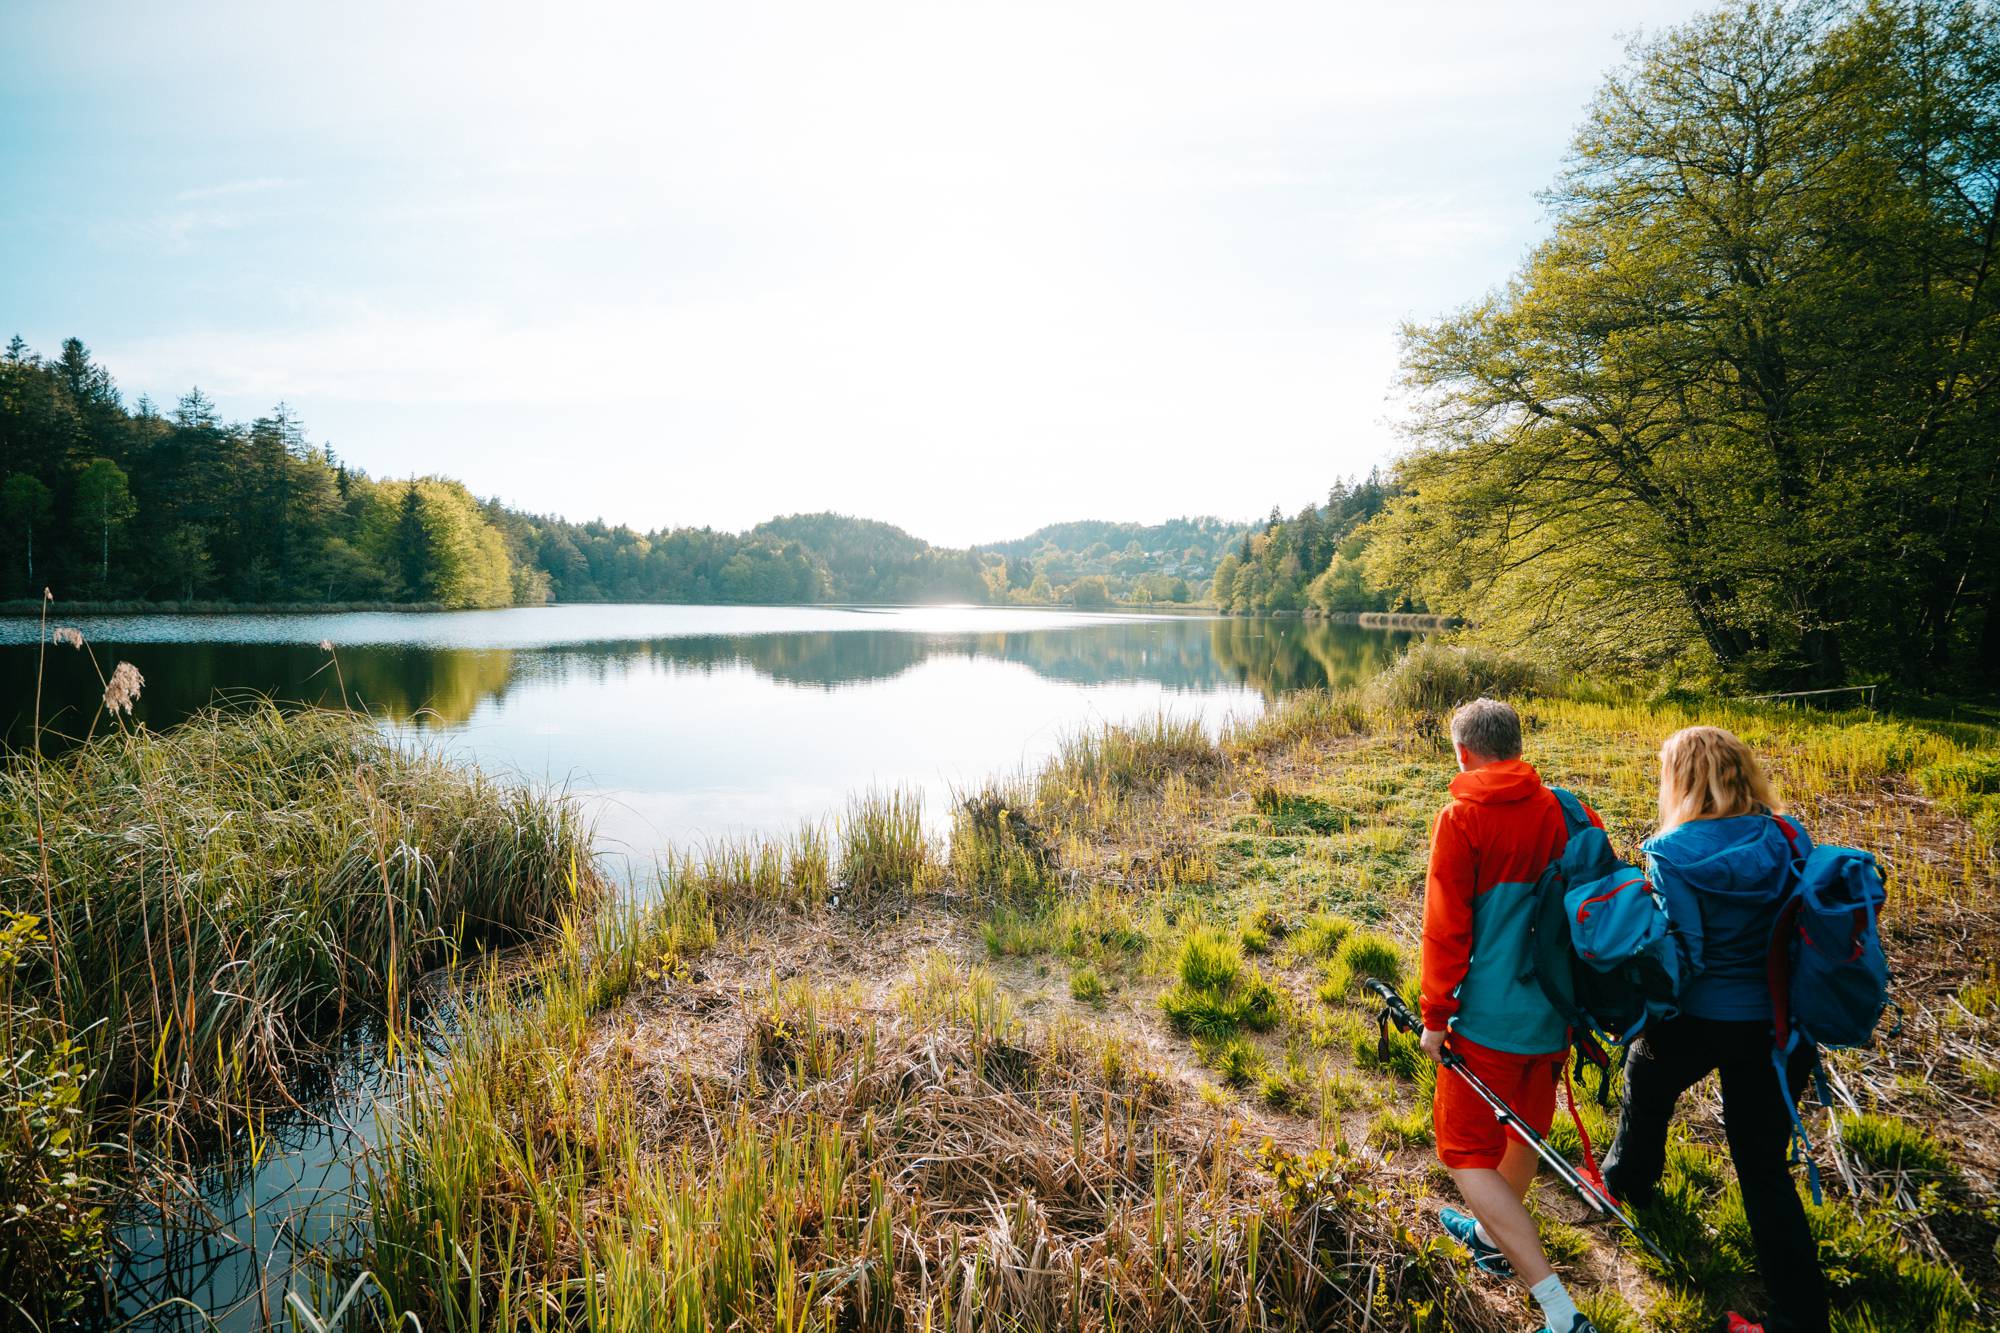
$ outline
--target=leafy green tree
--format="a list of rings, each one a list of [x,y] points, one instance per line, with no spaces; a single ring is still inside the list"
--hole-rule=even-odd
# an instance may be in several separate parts
[[[90,461],[77,476],[74,492],[75,512],[78,522],[99,539],[99,587],[109,588],[109,552],[111,532],[131,516],[134,508],[126,473],[108,458],[98,458]]]
[[[36,587],[34,542],[36,530],[46,525],[53,512],[53,498],[49,489],[33,476],[24,473],[9,476],[0,486],[0,515],[10,530],[19,534],[24,552],[27,590],[32,595]]]
[[[172,573],[183,600],[192,600],[205,579],[210,561],[207,549],[207,537],[203,529],[195,524],[182,524],[174,529],[163,542],[163,553],[167,566]]]
[[[1100,575],[1088,575],[1074,582],[1068,590],[1068,600],[1079,609],[1099,609],[1111,605],[1111,599],[1105,578]]]
[[[1383,584],[1414,587],[1437,609],[1471,615],[1492,631],[1587,661],[1659,662],[1702,648],[1723,668],[1814,684],[1881,672],[1919,681],[1967,643],[2000,592],[1995,440],[2000,356],[2000,29],[1988,3],[1733,4],[1638,44],[1601,90],[1549,200],[1553,229],[1506,288],[1441,321],[1404,330],[1404,373],[1419,402],[1418,447],[1398,471],[1404,491],[1382,523],[1368,569]]]
[[[1237,577],[1243,561],[1233,552],[1224,556],[1218,564],[1211,585],[1211,598],[1218,608],[1225,611],[1233,609]]]

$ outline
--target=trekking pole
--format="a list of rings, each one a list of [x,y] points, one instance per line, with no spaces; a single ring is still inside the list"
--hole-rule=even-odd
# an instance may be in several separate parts
[[[1490,1109],[1501,1126],[1514,1132],[1601,1218],[1618,1223],[1664,1265],[1673,1266],[1668,1256],[1637,1224],[1604,1187],[1581,1172],[1529,1126],[1466,1063],[1463,1058],[1448,1047],[1441,1052],[1440,1065],[1461,1077]],[[1400,996],[1384,982],[1371,978],[1364,983],[1385,1005],[1377,1020],[1381,1053],[1386,1061],[1390,1023],[1411,1034],[1421,1032],[1421,1023]]]

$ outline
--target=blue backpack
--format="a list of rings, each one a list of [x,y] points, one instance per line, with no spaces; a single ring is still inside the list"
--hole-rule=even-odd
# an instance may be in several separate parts
[[[1875,856],[1863,850],[1819,844],[1803,855],[1798,854],[1798,831],[1787,819],[1774,815],[1792,848],[1791,884],[1777,911],[1768,952],[1768,977],[1774,1020],[1774,1062],[1786,1104],[1793,1117],[1797,1154],[1805,1156],[1814,1202],[1822,1201],[1818,1173],[1810,1155],[1812,1146],[1792,1095],[1786,1070],[1794,1051],[1804,1044],[1812,1053],[1811,1071],[1822,1106],[1832,1107],[1819,1049],[1869,1046],[1883,1014],[1890,1006],[1888,968],[1877,921],[1887,893]]]
[[[1652,1018],[1671,1017],[1677,1010],[1681,960],[1664,903],[1639,869],[1618,860],[1604,831],[1592,824],[1580,802],[1568,791],[1552,788],[1563,808],[1569,832],[1565,849],[1539,877],[1530,960],[1534,979],[1571,1028],[1581,1057],[1608,1068],[1603,1043],[1628,1044]],[[1608,1075],[1600,1090],[1600,1100],[1608,1099]]]

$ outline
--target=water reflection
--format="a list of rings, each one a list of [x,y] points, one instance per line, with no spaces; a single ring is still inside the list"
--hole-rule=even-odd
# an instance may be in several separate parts
[[[96,663],[107,671],[116,660],[132,660],[147,677],[136,719],[159,729],[233,693],[258,692],[285,702],[331,706],[346,701],[388,719],[448,730],[467,724],[481,707],[525,685],[595,685],[644,667],[662,672],[748,670],[774,683],[825,689],[898,678],[930,662],[951,658],[1016,663],[1047,681],[1085,686],[1138,681],[1181,692],[1247,687],[1266,700],[1288,689],[1353,685],[1379,670],[1410,636],[1403,633],[1293,619],[1189,617],[1103,621],[1045,629],[931,632],[869,627],[584,641],[516,647],[364,642],[339,648],[337,672],[315,642],[130,641],[116,619],[91,626]],[[51,648],[42,685],[42,724],[56,736],[81,736],[91,725],[101,687],[92,663],[75,650]],[[27,743],[33,711],[37,659],[32,643],[0,645],[0,697],[8,701],[5,736],[9,746]],[[329,626],[298,617],[306,634]]]

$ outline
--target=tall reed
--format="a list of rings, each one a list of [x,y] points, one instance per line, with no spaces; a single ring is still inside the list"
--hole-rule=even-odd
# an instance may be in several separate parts
[[[71,1102],[79,1151],[129,1108],[128,1146],[175,1153],[226,1136],[320,1060],[350,1018],[401,1014],[420,975],[473,949],[529,939],[603,894],[584,817],[563,794],[510,784],[389,741],[367,718],[345,712],[287,712],[258,703],[202,713],[164,734],[118,723],[56,758],[21,753],[0,769],[0,926],[12,921],[36,945],[18,950],[0,983],[0,1040],[10,1068],[88,1070]],[[51,1186],[0,1176],[0,1211],[44,1206]],[[33,1258],[0,1227],[0,1271]],[[25,1097],[19,1086],[0,1090],[0,1099]]]

